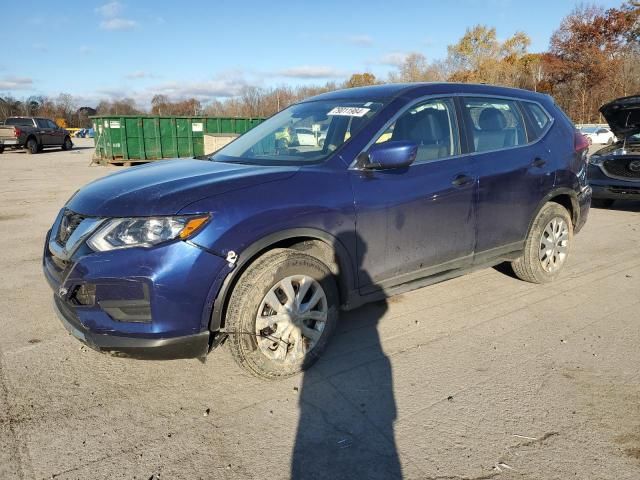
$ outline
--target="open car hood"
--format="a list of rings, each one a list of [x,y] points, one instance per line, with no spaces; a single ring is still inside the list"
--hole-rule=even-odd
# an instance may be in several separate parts
[[[615,135],[621,139],[628,136],[640,133],[640,95],[636,96],[630,96],[617,99],[602,106],[599,110],[605,118]]]

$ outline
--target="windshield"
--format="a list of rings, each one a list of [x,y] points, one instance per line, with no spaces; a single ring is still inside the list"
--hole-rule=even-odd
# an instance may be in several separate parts
[[[306,102],[290,106],[257,126],[210,157],[214,161],[233,163],[241,163],[265,165],[297,165],[322,161],[364,127],[383,106],[382,102],[353,101],[345,100],[327,100]]]

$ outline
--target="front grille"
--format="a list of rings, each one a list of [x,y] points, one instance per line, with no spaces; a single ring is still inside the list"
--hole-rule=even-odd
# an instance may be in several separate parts
[[[69,238],[73,233],[78,226],[84,219],[85,217],[75,213],[70,210],[65,210],[62,217],[58,231],[56,237],[57,242],[61,245],[64,246]]]
[[[606,174],[613,177],[627,179],[640,179],[640,159],[616,159],[614,160],[608,160],[603,163],[603,168]]]

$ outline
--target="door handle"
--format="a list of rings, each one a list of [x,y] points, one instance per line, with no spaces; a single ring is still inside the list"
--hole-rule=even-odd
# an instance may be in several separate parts
[[[534,159],[533,163],[532,161],[532,166],[535,167],[540,168],[547,164],[546,160],[543,159],[538,157],[539,158]]]
[[[452,185],[457,186],[463,186],[473,182],[473,178],[467,175],[463,174],[459,174],[451,181]]]

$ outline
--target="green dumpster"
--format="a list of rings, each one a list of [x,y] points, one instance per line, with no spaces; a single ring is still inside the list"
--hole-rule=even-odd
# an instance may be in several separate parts
[[[103,163],[118,163],[128,164],[168,158],[200,156],[212,152],[205,151],[205,135],[227,136],[231,138],[244,133],[261,122],[261,118],[162,116],[126,116],[110,115],[108,116],[92,116],[95,147],[94,162]]]

